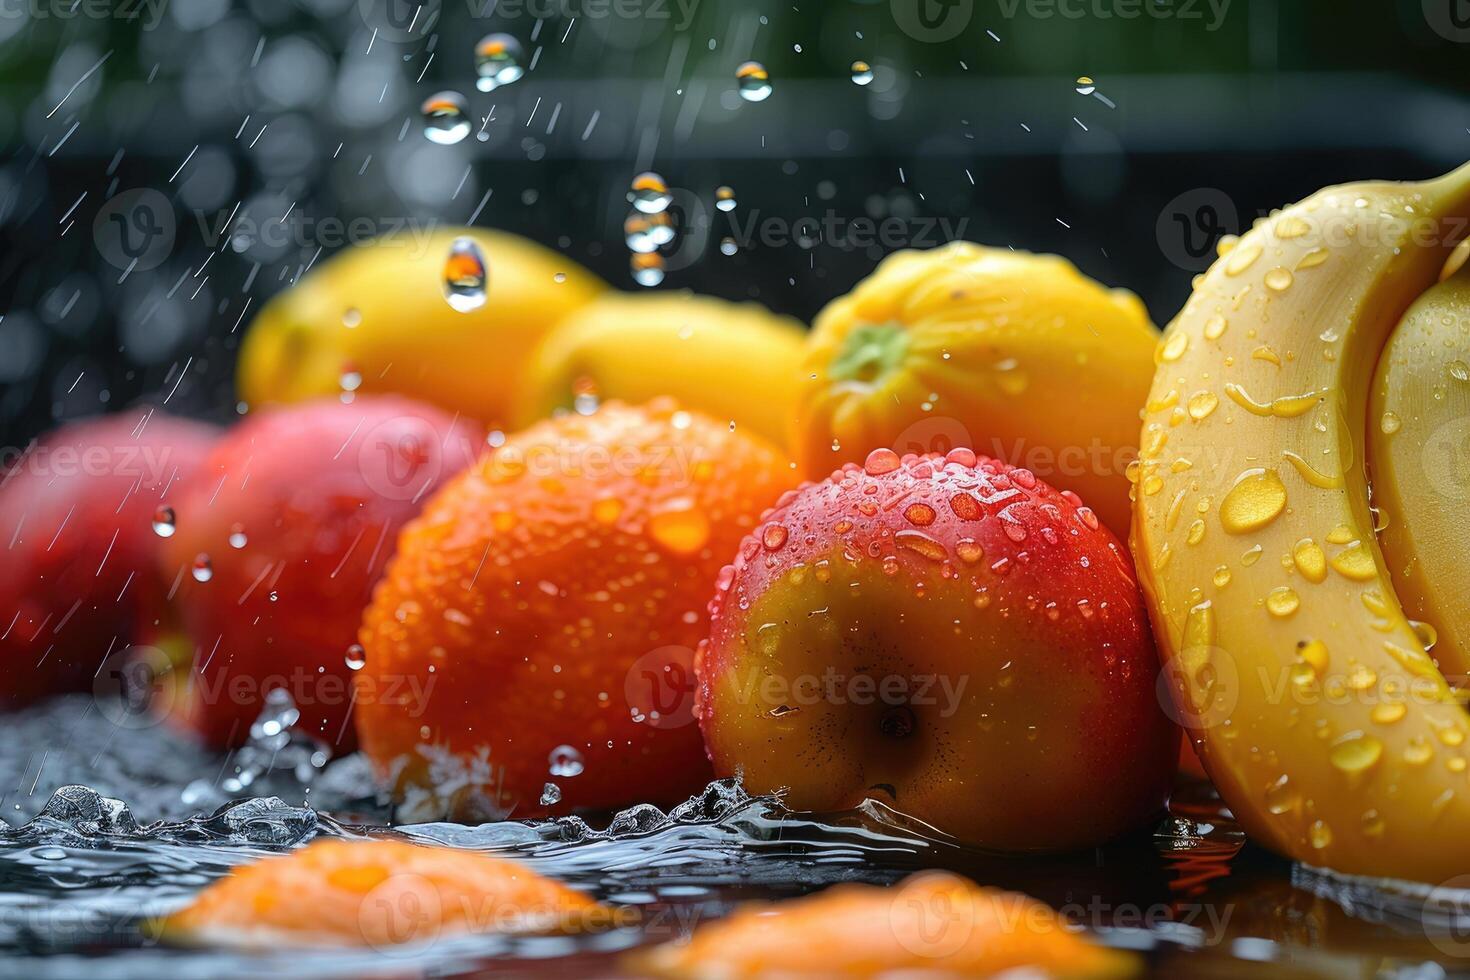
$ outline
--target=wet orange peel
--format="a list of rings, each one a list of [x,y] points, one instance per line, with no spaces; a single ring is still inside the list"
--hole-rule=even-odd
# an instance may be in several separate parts
[[[728,918],[701,926],[687,942],[667,944],[630,956],[630,965],[639,973],[668,978],[733,980],[748,977],[843,977],[921,975],[928,978],[989,976],[1008,972],[1057,978],[1112,978],[1136,975],[1141,965],[1135,955],[1102,947],[1071,927],[1053,909],[1023,894],[978,886],[949,872],[924,872],[889,888],[852,884],[835,886],[816,895],[777,903],[756,902],[743,906]]]
[[[1420,183],[1369,182],[1330,187],[1261,220],[1237,240],[1229,238],[1160,343],[1134,480],[1134,550],[1165,664],[1164,680],[1216,787],[1255,840],[1291,858],[1341,871],[1435,882],[1470,871],[1470,723],[1449,680],[1467,669],[1465,583],[1470,577],[1463,446],[1470,431],[1470,287],[1454,269],[1470,212],[1469,164],[1444,177]]]
[[[156,923],[160,937],[175,944],[245,948],[289,947],[388,947],[427,942],[456,934],[571,934],[613,927],[631,922],[631,911],[603,905],[514,861],[477,852],[383,840],[320,840],[288,855],[268,858],[244,867],[203,890],[193,902]]]

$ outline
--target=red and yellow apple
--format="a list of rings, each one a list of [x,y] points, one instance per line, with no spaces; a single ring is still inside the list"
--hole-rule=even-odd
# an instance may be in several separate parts
[[[163,556],[165,572],[179,583],[175,604],[194,652],[187,690],[178,692],[173,709],[178,719],[213,746],[242,743],[270,690],[284,687],[296,702],[304,728],[345,749],[355,742],[347,720],[353,697],[349,652],[363,608],[395,548],[398,532],[440,483],[470,463],[484,443],[480,428],[430,406],[397,397],[368,397],[346,405],[333,398],[259,412],[237,425],[219,441],[202,466],[171,497],[178,527]]]
[[[1004,849],[1061,850],[1093,845],[1131,829],[1162,807],[1174,770],[1180,738],[1156,696],[1159,666],[1129,553],[1074,494],[1057,491],[1031,474],[961,449],[918,457],[883,449],[785,497],[744,542],[712,602],[711,635],[697,655],[698,710],[716,774],[742,773],[752,791],[789,790],[787,801],[799,809],[841,809],[875,797],[968,842]]]

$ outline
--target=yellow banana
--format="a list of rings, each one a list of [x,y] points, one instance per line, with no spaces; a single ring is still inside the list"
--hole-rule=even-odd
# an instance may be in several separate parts
[[[1433,425],[1451,406],[1429,410],[1418,368],[1395,366],[1394,351],[1434,361],[1449,386],[1449,351],[1435,340],[1390,336],[1413,332],[1427,305],[1464,301],[1461,282],[1431,291],[1470,215],[1470,166],[1425,183],[1363,183],[1328,188],[1261,221],[1237,241],[1229,240],[1159,344],[1157,372],[1145,414],[1135,486],[1134,549],[1174,699],[1210,775],[1237,817],[1256,840],[1294,859],[1343,871],[1437,882],[1470,871],[1470,721],[1429,652],[1430,631],[1404,614],[1405,600],[1418,594],[1394,578],[1406,564],[1421,578],[1458,566],[1462,576],[1470,558],[1425,548],[1427,539],[1465,531],[1463,514],[1405,502],[1433,492],[1401,431],[1386,447],[1370,431],[1375,369],[1386,348],[1389,409]],[[1401,521],[1420,544],[1386,537],[1390,562],[1375,533],[1376,523]],[[1467,610],[1426,589],[1425,611],[1466,616]],[[1454,336],[1465,327],[1463,304]]]
[[[1380,543],[1404,611],[1425,625],[1419,631],[1434,644],[1433,655],[1456,687],[1463,687],[1470,667],[1470,521],[1465,517],[1470,503],[1470,266],[1463,266],[1457,275],[1429,289],[1408,311],[1379,360],[1368,413],[1369,457],[1373,464],[1373,500],[1380,513]]]

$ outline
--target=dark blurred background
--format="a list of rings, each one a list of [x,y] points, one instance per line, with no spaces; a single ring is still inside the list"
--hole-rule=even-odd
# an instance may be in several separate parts
[[[1161,326],[1180,305],[1218,237],[1324,184],[1363,177],[1424,178],[1470,158],[1470,0],[800,0],[0,0],[0,445],[17,446],[53,423],[150,399],[177,411],[222,419],[243,410],[232,390],[234,351],[260,305],[343,246],[371,234],[419,236],[438,223],[501,226],[561,250],[622,288],[635,289],[623,229],[630,177],[653,168],[677,190],[673,209],[683,229],[660,285],[758,301],[807,320],[898,246],[931,247],[953,237],[1066,255],[1094,278],[1139,292]],[[476,91],[475,41],[499,30],[519,41],[524,78],[490,92]],[[446,88],[464,95],[471,135],[449,146],[425,138],[420,103]],[[751,58],[768,68],[773,92],[760,103],[739,96],[735,69]],[[884,243],[853,245],[862,218],[886,230]],[[716,211],[714,189],[732,186],[738,207]],[[119,227],[130,223],[135,247],[120,249]],[[854,81],[853,62],[868,62],[872,80]]]

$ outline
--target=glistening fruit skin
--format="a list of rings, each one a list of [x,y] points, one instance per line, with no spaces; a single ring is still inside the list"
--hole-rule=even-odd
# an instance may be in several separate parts
[[[1470,672],[1470,523],[1465,517],[1470,501],[1470,265],[1463,265],[1454,276],[1426,291],[1411,307],[1385,347],[1375,374],[1368,417],[1368,458],[1373,461],[1373,500],[1380,513],[1380,541],[1389,573],[1406,614],[1427,625],[1420,633],[1438,636],[1432,652],[1443,672],[1458,675],[1455,686],[1465,686]]]
[[[708,640],[697,659],[700,722],[717,775],[742,772],[747,786],[761,793],[789,787],[787,802],[799,809],[836,810],[876,797],[967,842],[1002,849],[1056,851],[1094,845],[1133,828],[1162,807],[1177,758],[1179,738],[1156,697],[1157,661],[1128,552],[1075,495],[1055,490],[1029,473],[960,449],[941,455],[899,457],[885,449],[785,496],[742,544],[734,565],[720,575]]]
[[[387,947],[426,943],[463,934],[572,934],[608,928],[632,921],[629,911],[606,906],[513,860],[467,850],[386,840],[332,840],[317,840],[290,854],[266,858],[238,869],[202,891],[190,904],[166,917],[155,926],[160,937],[173,944],[266,950],[284,947]]]
[[[946,451],[959,444],[1029,468],[1056,486],[1077,492],[1115,533],[1126,536],[1130,514],[1125,470],[1136,446],[1138,415],[1152,376],[1151,353],[1158,335],[1140,301],[1127,291],[1104,289],[1061,258],[955,242],[935,250],[895,252],[850,293],[831,302],[816,319],[800,378],[802,383],[793,450],[804,476],[816,480],[844,461],[860,462],[873,447],[885,446],[900,452]]]
[[[1006,975],[1099,980],[1137,975],[1142,967],[1135,955],[1099,946],[1042,903],[1019,893],[981,887],[946,872],[923,872],[888,888],[855,884],[840,884],[815,895],[774,903],[750,902],[726,918],[701,925],[688,941],[669,943],[629,957],[634,973],[681,980],[732,980],[763,977],[802,978],[901,976],[948,978]]]
[[[412,397],[486,424],[503,425],[512,414],[518,386],[532,349],[557,320],[605,290],[605,284],[571,260],[519,236],[488,229],[449,228],[426,236],[380,239],[342,251],[268,303],[250,325],[238,362],[239,394],[253,407],[338,394],[345,373],[359,376],[359,393],[394,393]],[[461,236],[471,238],[481,249],[487,270],[486,301],[477,309],[459,313],[443,297],[445,268],[452,243]]]
[[[547,336],[530,362],[521,400],[520,424],[531,424],[558,409],[571,409],[579,392],[634,403],[661,396],[675,397],[681,404],[780,444],[784,442],[794,409],[800,363],[804,351],[805,329],[798,321],[774,314],[755,303],[735,303],[685,292],[622,294],[610,292],[569,315]]]
[[[1134,549],[1180,715],[1192,718],[1192,734],[1214,784],[1253,839],[1295,859],[1348,872],[1439,882],[1470,871],[1470,788],[1466,752],[1470,723],[1402,608],[1393,574],[1375,536],[1367,473],[1404,493],[1433,493],[1424,477],[1398,469],[1411,461],[1369,448],[1370,392],[1375,366],[1404,312],[1433,285],[1470,212],[1470,166],[1437,180],[1420,183],[1370,182],[1331,187],[1273,215],[1223,248],[1162,341],[1141,442]]]
[[[177,718],[211,745],[224,746],[243,742],[268,690],[284,686],[297,703],[303,728],[346,751],[353,745],[353,731],[347,723],[352,699],[348,653],[373,586],[392,556],[398,532],[439,485],[470,463],[484,443],[480,428],[421,403],[392,396],[342,403],[332,399],[254,413],[227,433],[189,480],[170,496],[178,527],[163,553],[163,572],[178,585],[174,605],[195,651],[187,689],[179,692],[173,707]],[[358,702],[406,690],[385,678],[384,688],[358,694]]]
[[[168,582],[156,573],[156,554],[162,542],[151,526],[156,512],[175,485],[199,467],[218,433],[213,427],[175,419],[147,407],[131,409],[110,417],[68,424],[49,434],[11,463],[0,478],[0,540],[5,544],[0,569],[0,706],[15,707],[62,691],[105,689],[117,694],[124,660],[104,669],[104,660],[113,654],[122,657],[130,644],[161,642]]]
[[[717,572],[760,513],[791,481],[789,466],[774,446],[664,399],[639,408],[608,401],[590,416],[568,415],[518,432],[434,497],[400,538],[399,550],[364,616],[360,636],[367,655],[359,686],[396,676],[433,691],[421,713],[385,698],[359,704],[357,723],[362,745],[379,774],[396,792],[402,819],[482,819],[682,801],[712,778],[692,713],[692,649],[707,632],[705,605]],[[543,798],[548,782],[560,790]]]

